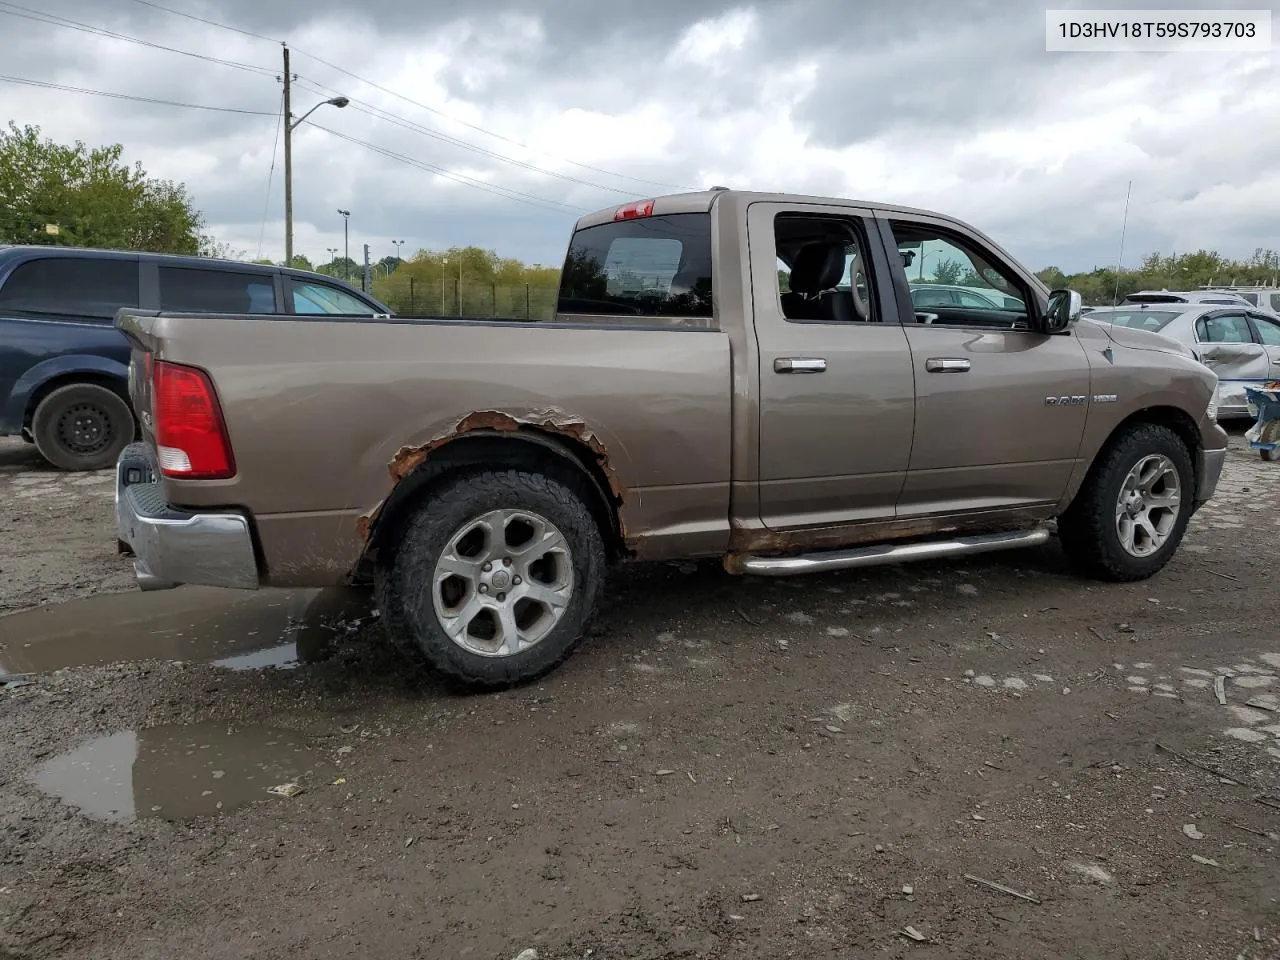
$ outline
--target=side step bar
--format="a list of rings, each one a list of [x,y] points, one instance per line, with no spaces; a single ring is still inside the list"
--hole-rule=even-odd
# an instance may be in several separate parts
[[[733,559],[733,572],[749,575],[779,577],[921,560],[955,557],[1044,544],[1050,537],[1050,530],[1044,526],[1028,530],[962,537],[945,540],[899,544],[885,544],[845,550],[777,557],[740,556]]]

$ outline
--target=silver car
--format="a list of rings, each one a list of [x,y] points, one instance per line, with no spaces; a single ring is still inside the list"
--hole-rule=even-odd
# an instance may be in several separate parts
[[[1087,320],[1105,325],[1114,324],[1155,332],[1178,341],[1190,348],[1198,359],[1218,374],[1218,419],[1251,419],[1244,391],[1245,385],[1280,380],[1280,318],[1244,304],[1227,306],[1222,304],[1167,302],[1134,304],[1099,308],[1087,314]]]

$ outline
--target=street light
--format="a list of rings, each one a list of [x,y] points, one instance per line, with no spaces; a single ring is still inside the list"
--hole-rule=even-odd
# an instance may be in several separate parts
[[[339,249],[335,247],[325,247],[326,251],[330,256],[330,261],[329,266],[331,273],[336,260],[336,255]]]
[[[398,265],[401,260],[401,249],[405,241],[401,240],[390,241],[396,249],[395,259]]]
[[[350,283],[349,267],[350,263],[349,250],[349,239],[348,228],[350,211],[339,209],[337,212],[344,217],[344,279]]]
[[[343,108],[349,104],[349,99],[344,96],[338,96],[319,102],[295,121],[292,117],[291,111],[288,59],[288,52],[286,47],[285,58],[284,109],[286,122],[284,126],[284,164],[286,235],[285,241],[286,253],[286,265],[291,267],[293,256],[293,203],[292,180],[292,131],[316,110],[325,105]]]

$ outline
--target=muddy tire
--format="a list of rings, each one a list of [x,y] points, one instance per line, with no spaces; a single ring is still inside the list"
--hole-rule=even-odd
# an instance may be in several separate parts
[[[44,459],[57,468],[68,471],[87,471],[112,468],[124,448],[134,440],[136,424],[128,403],[112,390],[96,384],[80,383],[58,387],[41,400],[33,415],[31,432],[38,451]]]
[[[1138,424],[1126,430],[1101,452],[1073,503],[1059,521],[1059,538],[1068,557],[1082,573],[1100,579],[1121,582],[1137,581],[1151,577],[1169,562],[1182,540],[1193,509],[1195,477],[1191,456],[1184,442],[1171,429],[1153,424]]]
[[[376,573],[376,595],[388,637],[408,657],[471,689],[501,689],[539,678],[566,660],[580,641],[595,610],[604,583],[607,562],[603,537],[586,503],[589,494],[583,485],[522,470],[483,470],[456,475],[434,488],[407,524],[389,562]]]

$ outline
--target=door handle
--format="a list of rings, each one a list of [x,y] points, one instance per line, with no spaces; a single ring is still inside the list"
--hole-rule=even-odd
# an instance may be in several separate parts
[[[827,361],[823,358],[782,357],[774,360],[773,368],[776,373],[819,373],[825,371],[827,366]]]
[[[929,358],[926,362],[926,371],[931,372],[968,372],[971,366],[969,359],[957,358]]]

